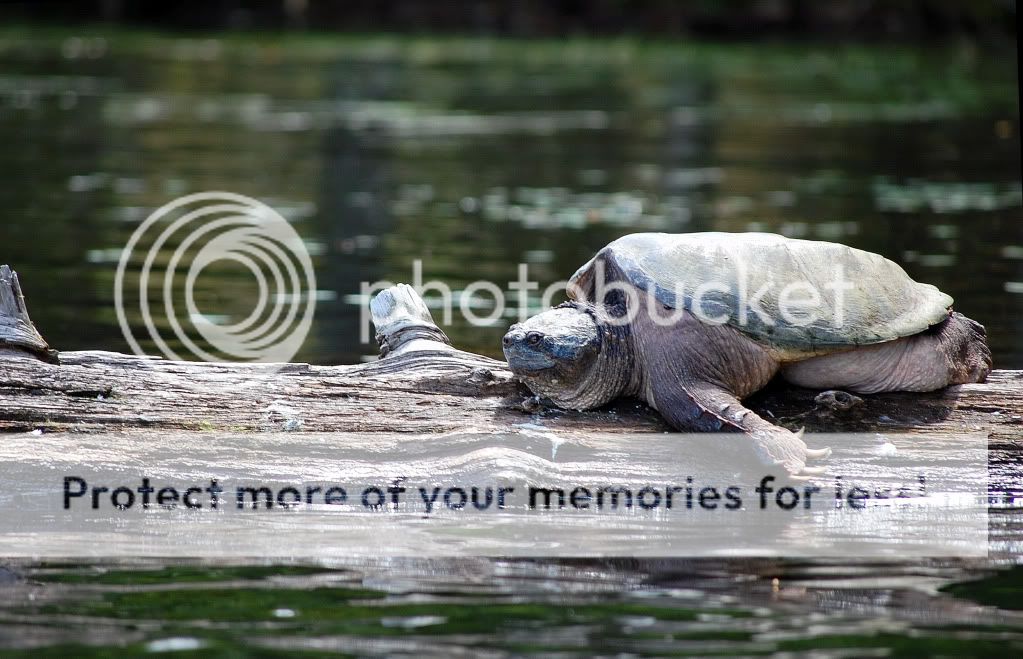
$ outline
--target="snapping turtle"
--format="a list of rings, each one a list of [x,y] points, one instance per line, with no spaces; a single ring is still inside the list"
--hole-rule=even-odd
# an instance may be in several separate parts
[[[991,370],[991,357],[981,325],[951,310],[952,298],[930,285],[914,282],[898,265],[876,254],[833,243],[791,239],[770,233],[713,233],[628,235],[611,243],[574,274],[567,288],[570,301],[511,327],[502,342],[511,370],[534,392],[563,407],[582,410],[598,407],[621,395],[642,398],[679,431],[740,431],[750,436],[761,459],[796,474],[803,470],[807,459],[824,455],[827,451],[809,451],[799,435],[769,423],[742,405],[740,400],[763,387],[779,372],[787,381],[803,387],[871,393],[886,391],[930,391],[954,384],[982,381]]]

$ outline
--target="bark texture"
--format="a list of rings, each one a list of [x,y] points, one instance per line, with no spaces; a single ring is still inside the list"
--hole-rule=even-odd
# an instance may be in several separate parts
[[[670,430],[657,414],[641,403],[624,399],[601,411],[573,412],[544,406],[513,378],[505,363],[452,348],[413,289],[403,285],[382,292],[372,303],[383,358],[366,364],[335,366],[179,362],[100,351],[61,352],[59,365],[43,360],[51,355],[7,338],[34,335],[46,346],[29,320],[16,276],[5,266],[0,271],[0,359],[0,431],[154,429],[255,431],[442,432],[458,430],[499,431],[525,424],[572,433],[603,431],[662,432]],[[963,385],[927,394],[884,394],[860,397],[802,389],[777,382],[747,401],[750,408],[786,427],[811,431],[915,431],[952,436],[962,432],[987,432],[994,443],[1023,444],[1023,370],[993,372],[986,383]]]

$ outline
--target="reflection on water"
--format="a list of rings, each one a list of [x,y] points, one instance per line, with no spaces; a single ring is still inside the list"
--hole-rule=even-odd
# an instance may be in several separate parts
[[[354,362],[376,350],[359,342],[360,281],[410,281],[413,259],[422,258],[424,278],[444,280],[457,292],[476,279],[511,282],[523,262],[542,287],[565,278],[608,241],[630,231],[760,230],[847,243],[895,258],[917,279],[934,283],[954,296],[961,311],[987,324],[998,366],[1023,367],[1023,249],[1016,75],[1009,59],[965,49],[929,52],[866,48],[646,46],[624,42],[571,44],[370,39],[188,40],[127,34],[105,38],[56,35],[35,40],[11,31],[0,37],[0,130],[5,218],[0,230],[1,257],[20,270],[38,323],[54,346],[126,350],[112,310],[113,271],[128,236],[153,209],[182,194],[215,188],[255,196],[271,204],[296,226],[315,258],[320,291],[316,323],[298,359],[318,363]],[[257,289],[245,272],[221,269],[201,278],[196,292],[204,314],[227,321],[247,317]],[[456,315],[448,332],[458,346],[496,356],[508,317],[481,330]],[[484,316],[489,297],[476,300]]]
[[[198,656],[227,652],[229,656],[272,656],[282,650],[369,656],[572,656],[613,655],[644,656],[733,654],[760,656],[816,650],[815,656],[1013,656],[1023,650],[1023,618],[1019,611],[979,607],[999,600],[1001,579],[1019,587],[1018,568],[986,580],[940,588],[963,569],[941,562],[921,566],[772,563],[761,561],[608,560],[600,561],[343,561],[321,566],[240,566],[191,563],[77,566],[56,564],[15,568],[6,574],[5,596],[0,608],[0,643],[21,648],[4,656],[106,656],[112,646],[132,655],[171,650],[192,651]]]

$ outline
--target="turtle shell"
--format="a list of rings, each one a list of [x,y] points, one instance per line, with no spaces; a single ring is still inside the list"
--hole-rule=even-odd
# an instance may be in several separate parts
[[[596,281],[602,269],[605,282],[624,281],[654,296],[661,305],[673,309],[685,308],[706,322],[727,323],[771,350],[780,359],[793,360],[914,335],[945,319],[954,300],[933,286],[913,281],[900,266],[876,254],[834,243],[786,238],[776,234],[707,232],[683,234],[643,233],[628,235],[609,244],[574,274],[568,287],[570,298],[596,303]]]

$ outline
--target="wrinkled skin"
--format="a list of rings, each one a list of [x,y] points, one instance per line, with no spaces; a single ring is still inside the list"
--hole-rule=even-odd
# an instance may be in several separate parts
[[[579,389],[595,369],[602,347],[602,335],[593,316],[572,306],[554,309],[512,326],[503,339],[504,353],[512,369],[533,392],[550,399],[560,406],[581,409],[588,409],[579,405]]]
[[[504,338],[504,352],[512,370],[533,392],[567,408],[580,410],[598,407],[620,396],[637,396],[659,411],[672,426],[683,431],[727,431],[743,433],[751,439],[754,450],[766,465],[780,467],[793,475],[814,475],[820,471],[807,467],[807,460],[827,456],[829,450],[809,451],[799,434],[774,425],[743,406],[740,400],[765,386],[777,373],[800,386],[824,389],[846,389],[862,393],[885,391],[928,391],[954,384],[982,381],[991,370],[991,359],[982,325],[951,311],[946,320],[915,336],[787,363],[731,326],[705,324],[686,312],[680,322],[665,326],[652,322],[644,309],[628,327],[613,326],[599,308],[587,304],[568,303],[513,326]]]

